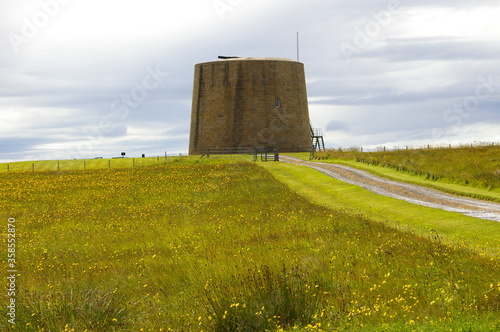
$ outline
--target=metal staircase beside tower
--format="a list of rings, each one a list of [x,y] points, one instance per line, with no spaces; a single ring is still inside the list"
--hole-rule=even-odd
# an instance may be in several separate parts
[[[311,138],[312,142],[312,146],[315,151],[324,151],[325,149],[324,141],[323,136],[322,129],[320,128],[313,128],[310,124]]]

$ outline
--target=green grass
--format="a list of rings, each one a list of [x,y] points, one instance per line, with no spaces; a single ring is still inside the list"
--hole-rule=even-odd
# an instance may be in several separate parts
[[[375,212],[371,216],[344,209],[330,209],[312,203],[294,192],[257,164],[220,159],[200,162],[190,161],[132,168],[10,173],[0,173],[0,219],[16,218],[18,284],[16,328],[23,331],[141,331],[171,331],[357,330],[446,330],[450,327],[471,326],[483,331],[497,331],[500,311],[500,261],[493,256],[477,254],[461,245],[447,246],[438,236],[432,239],[404,232],[375,221]],[[289,167],[278,163],[261,164],[271,168]],[[7,292],[1,292],[0,303],[8,303]],[[10,328],[5,319],[0,321],[0,330]],[[7,237],[4,232],[0,245],[7,249]],[[6,255],[1,256],[5,267]]]
[[[410,182],[414,182],[456,194],[492,200],[500,201],[500,145],[496,145],[452,148],[410,149],[404,150],[369,152],[361,152],[358,148],[342,149],[331,149],[324,152],[316,153],[315,159],[327,162],[339,162],[370,170],[380,175]],[[305,153],[299,156],[305,158]]]
[[[63,171],[80,170],[128,168],[148,166],[159,165],[174,163],[203,164],[217,162],[223,162],[227,160],[234,161],[244,161],[251,160],[251,156],[233,155],[227,155],[225,156],[213,156],[210,158],[200,158],[200,156],[162,156],[143,158],[124,158],[102,159],[86,159],[64,160],[29,161],[5,163],[0,163],[0,173],[5,172],[18,172],[41,171]]]
[[[322,173],[308,167],[282,163],[276,164],[260,164],[273,174],[276,178],[285,183],[294,191],[302,195],[313,202],[332,209],[344,209],[351,212],[365,215],[372,219],[403,230],[415,232],[423,236],[433,236],[438,235],[444,239],[447,243],[456,244],[462,243],[476,250],[483,251],[496,256],[500,256],[500,222],[484,220],[466,216],[461,214],[417,205],[392,198],[378,195],[363,188],[334,179]]]

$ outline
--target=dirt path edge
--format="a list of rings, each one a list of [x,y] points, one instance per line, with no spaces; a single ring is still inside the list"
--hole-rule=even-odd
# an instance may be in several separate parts
[[[436,190],[420,186],[391,180],[379,177],[368,172],[344,165],[316,162],[311,162],[287,156],[280,156],[280,160],[284,162],[310,167],[323,173],[333,178],[355,185],[362,187],[377,194],[390,197],[425,206],[460,213],[469,216],[487,220],[500,221],[500,204],[492,202],[483,201],[476,199],[452,195]]]

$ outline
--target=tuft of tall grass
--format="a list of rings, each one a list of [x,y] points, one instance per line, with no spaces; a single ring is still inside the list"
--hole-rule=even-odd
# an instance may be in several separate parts
[[[68,289],[57,291],[32,291],[24,290],[18,301],[20,304],[17,325],[23,326],[25,331],[37,331],[48,330],[55,331],[72,330],[81,331],[85,330],[94,331],[114,331],[127,328],[128,321],[131,317],[127,297],[116,290],[108,290],[96,288],[84,289]]]
[[[204,288],[206,307],[211,324],[206,327],[211,330],[217,332],[228,331],[255,331],[274,330],[278,328],[287,328],[295,326],[306,326],[312,322],[313,316],[317,313],[321,299],[321,291],[317,281],[301,267],[295,266],[288,268],[284,266],[280,269],[263,264],[260,268],[248,269],[245,274],[233,275],[230,280],[222,281],[207,281]]]

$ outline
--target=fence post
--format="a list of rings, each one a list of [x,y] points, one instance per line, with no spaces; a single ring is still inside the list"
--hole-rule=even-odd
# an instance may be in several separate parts
[[[58,171],[60,171],[60,162],[57,163]]]
[[[133,167],[135,167],[135,158],[133,158]]]
[[[110,168],[110,161],[112,160],[108,160],[108,168]]]
[[[7,171],[10,172],[10,164],[7,164]]]
[[[35,171],[35,163],[32,163],[32,171]]]
[[[84,171],[86,168],[86,161],[84,159]]]

